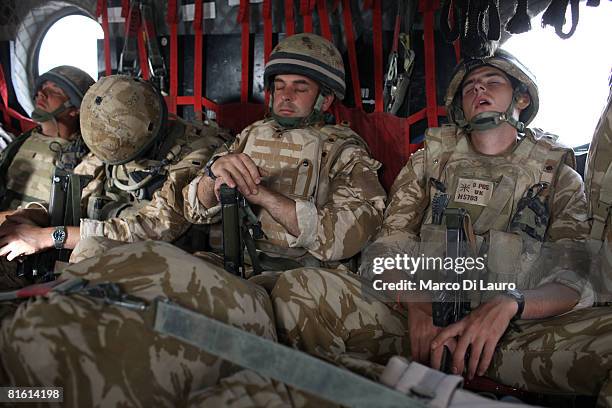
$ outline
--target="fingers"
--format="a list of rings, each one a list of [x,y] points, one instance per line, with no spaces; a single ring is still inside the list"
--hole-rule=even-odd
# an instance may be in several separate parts
[[[490,342],[490,341],[485,344],[480,360],[480,364],[478,366],[478,376],[483,376],[487,370],[491,363],[495,350],[497,342]]]
[[[449,339],[440,347],[432,348],[430,356],[430,366],[435,369],[439,370],[443,369],[442,364],[443,357],[445,352],[451,353],[446,357],[449,358],[453,354],[456,348],[457,344],[456,339]]]
[[[257,166],[249,156],[241,153],[242,154],[230,154],[220,158],[213,164],[212,170],[215,175],[223,178],[230,187],[238,187],[243,193],[250,194],[257,194],[257,185],[262,181]]]
[[[429,359],[429,349],[428,338],[424,339],[420,333],[413,333],[418,330],[410,330],[410,338],[411,356],[412,360],[421,363],[426,363]]]
[[[482,353],[485,343],[484,341],[478,339],[471,344],[469,360],[468,361],[468,365],[467,376],[469,380],[473,379],[476,373],[480,359],[481,359]]]
[[[472,341],[471,337],[465,335],[460,337],[457,343],[457,347],[453,353],[452,366],[451,373],[461,375],[464,369],[465,363],[466,354],[469,346],[471,345]]]
[[[463,329],[463,321],[458,322],[448,326],[442,330],[440,332],[433,340],[431,344],[431,349],[438,348],[444,344],[449,340],[454,338],[458,336],[462,333]]]
[[[441,369],[441,363],[445,348],[443,347],[438,347],[434,348],[432,347],[430,354],[430,367],[434,369],[439,370]]]

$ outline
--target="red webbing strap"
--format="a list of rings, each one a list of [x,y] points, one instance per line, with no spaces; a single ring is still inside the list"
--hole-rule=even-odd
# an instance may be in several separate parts
[[[461,58],[460,47],[460,41],[458,37],[453,43],[456,60],[458,64]],[[454,27],[455,17],[454,19],[455,8],[451,2],[451,5],[448,18],[449,18],[450,23],[453,24],[453,28],[456,28]]]
[[[284,0],[285,20],[286,32],[286,36],[290,36],[295,34],[295,20],[294,11],[293,0]]]
[[[361,89],[359,77],[357,58],[355,43],[350,5],[350,0],[342,0],[344,28],[349,57],[349,61],[355,102],[355,106],[361,109],[363,108],[361,96]]]
[[[194,33],[194,91],[193,104],[196,120],[202,120],[202,86],[203,64],[203,55],[202,51],[203,41],[203,28],[202,24],[203,12],[202,0],[196,0],[195,2],[194,23],[193,21]]]
[[[110,36],[109,29],[108,12],[106,0],[98,0],[97,4],[96,13],[96,17],[101,17],[102,21],[102,27],[104,35],[104,50],[105,72],[105,76],[110,76],[112,73],[110,51]]]
[[[383,81],[384,77],[383,66],[383,57],[382,20],[382,10],[381,6],[382,0],[369,0],[372,2],[373,22],[373,36],[374,58],[374,68],[375,108],[375,112],[381,112],[384,110],[383,105]]]
[[[303,31],[307,33],[312,33],[313,29],[311,2],[310,0],[300,0],[300,13],[303,19]]]
[[[268,61],[272,50],[273,40],[272,7],[271,0],[264,0],[262,8],[262,13],[264,21],[264,67]],[[267,88],[267,84],[264,84],[265,100],[265,106],[268,106],[270,94]]]
[[[139,64],[141,69],[141,73],[144,80],[149,80],[150,78],[149,62],[145,41],[146,34],[144,25],[141,23],[140,27],[137,33],[137,42],[138,46]]]
[[[0,63],[0,98],[2,99],[2,103],[0,106],[4,119],[5,129],[16,135],[31,129],[37,126],[35,122],[17,112],[9,106],[8,87],[1,63]],[[16,119],[19,123],[20,129],[14,129],[11,122],[11,118]]]
[[[318,13],[321,29],[321,33],[323,37],[332,42],[332,37],[329,19],[329,16],[327,8],[327,0],[317,0],[317,7]]]
[[[121,17],[122,17],[127,20],[129,15],[130,1],[131,0],[122,0],[121,3]]]
[[[438,127],[438,113],[436,89],[435,54],[434,27],[435,25],[434,18],[434,13],[439,7],[439,0],[419,0],[419,11],[423,13],[424,31],[425,70],[425,77],[427,120],[428,127]]]
[[[169,41],[170,51],[170,61],[169,84],[169,94],[167,100],[167,104],[169,112],[175,114],[177,113],[177,108],[176,99],[178,95],[178,33],[177,29],[178,23],[177,0],[168,0],[167,12],[167,16],[166,20],[170,30],[170,37]]]
[[[250,17],[249,0],[240,0],[240,6],[238,16],[238,21],[241,25],[241,57],[242,61],[241,76],[241,103],[248,103],[249,77],[250,42],[250,28],[249,23]]]

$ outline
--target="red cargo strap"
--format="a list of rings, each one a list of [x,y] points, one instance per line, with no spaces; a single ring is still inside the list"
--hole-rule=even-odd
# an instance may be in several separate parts
[[[249,27],[250,15],[249,0],[240,0],[240,6],[238,16],[238,21],[241,25],[241,50],[242,58],[241,81],[241,103],[247,103],[249,94],[249,74],[250,46],[250,25]]]
[[[175,114],[177,113],[177,106],[176,99],[178,95],[178,52],[177,48],[178,38],[177,26],[178,22],[177,4],[177,0],[168,0],[167,11],[167,16],[166,20],[170,30],[169,46],[170,48],[170,61],[169,84],[169,90],[167,100],[167,104],[169,112]]]
[[[193,103],[196,120],[202,120],[202,86],[203,64],[203,54],[202,50],[203,42],[203,31],[202,20],[203,16],[202,3],[203,0],[196,0],[195,2],[194,21],[193,23],[194,31],[194,92]]]
[[[355,106],[361,109],[363,108],[361,96],[361,88],[360,84],[355,43],[350,5],[350,0],[342,0],[344,28],[349,57],[349,62],[355,102]]]
[[[329,19],[329,16],[327,8],[327,0],[317,0],[317,7],[319,18],[321,29],[321,33],[323,37],[332,42],[332,37]]]
[[[307,33],[312,33],[313,29],[312,12],[312,7],[311,3],[314,4],[314,1],[308,0],[300,0],[300,13],[303,18],[303,31]]]
[[[285,0],[284,3],[285,16],[286,36],[290,36],[295,34],[295,20],[294,11],[293,0]]]
[[[384,77],[383,68],[383,57],[382,20],[381,0],[367,0],[364,4],[364,9],[372,9],[373,21],[373,40],[374,62],[374,78],[375,100],[375,112],[383,112],[383,81]]]
[[[8,87],[1,63],[0,66],[0,97],[2,100],[2,105],[0,105],[4,120],[6,130],[16,135],[31,129],[37,126],[36,123],[14,110],[9,106]],[[19,123],[20,129],[14,129],[11,122],[11,118],[16,119]]]
[[[121,3],[121,17],[122,17],[127,20],[129,15],[130,1],[131,0],[122,0]]]
[[[264,67],[268,61],[272,50],[273,40],[272,8],[271,0],[264,0],[262,8],[262,12],[264,21]],[[264,84],[265,100],[265,106],[268,106],[269,100],[270,95],[266,84]]]
[[[149,80],[150,78],[149,62],[148,57],[145,40],[146,34],[145,29],[143,24],[141,23],[139,29],[137,33],[137,39],[139,59],[139,64],[141,69],[141,73],[144,80]]]
[[[428,127],[438,127],[438,117],[440,110],[437,105],[435,61],[434,20],[434,13],[439,7],[439,0],[419,0],[419,11],[423,13],[424,29],[425,74],[426,108],[427,123]]]
[[[105,72],[105,76],[110,76],[112,73],[110,51],[110,38],[109,29],[108,12],[106,0],[98,0],[97,5],[96,12],[96,16],[101,17],[102,21],[102,27],[104,35],[104,50]]]

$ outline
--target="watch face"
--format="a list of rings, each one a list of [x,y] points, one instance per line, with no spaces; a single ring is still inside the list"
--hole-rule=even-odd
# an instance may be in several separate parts
[[[66,231],[62,229],[56,229],[53,233],[53,238],[55,241],[62,242],[66,239]]]

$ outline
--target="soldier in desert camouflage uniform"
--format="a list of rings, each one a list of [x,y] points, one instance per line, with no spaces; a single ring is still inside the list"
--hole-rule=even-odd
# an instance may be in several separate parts
[[[594,298],[593,288],[575,264],[562,255],[554,258],[546,275],[533,265],[539,250],[588,237],[589,227],[584,189],[580,177],[570,166],[571,152],[523,127],[532,120],[538,109],[537,87],[529,72],[509,54],[500,50],[491,58],[466,61],[459,65],[450,83],[445,102],[454,125],[427,131],[425,148],[413,155],[394,183],[383,227],[374,243],[364,251],[360,276],[314,269],[289,271],[279,279],[272,294],[280,339],[308,352],[330,354],[339,358],[358,357],[372,362],[371,372],[375,375],[390,356],[400,354],[439,368],[444,345],[452,351],[452,371],[471,378],[484,375],[502,383],[535,392],[598,395],[598,406],[612,406],[612,316],[607,308],[590,308]],[[488,274],[515,281],[519,292],[499,293],[476,307],[463,319],[444,328],[433,326],[431,300],[418,302],[411,291],[393,293],[405,302],[385,301],[384,294],[373,289],[371,280],[381,278],[373,273],[375,258],[401,255],[420,256],[419,242],[431,240],[432,201],[435,190],[428,182],[431,176],[445,184],[450,195],[449,207],[464,207],[470,215],[477,240],[486,249]],[[466,179],[492,186],[491,198],[468,203],[462,202],[459,187]],[[515,214],[519,199],[528,197],[531,186],[536,186],[542,193],[533,195],[547,210],[547,214],[536,214],[527,207]],[[388,270],[382,276],[383,281],[394,282],[406,277],[402,270]],[[233,388],[218,386],[217,393],[227,392]],[[511,329],[512,321],[520,330]]]
[[[25,216],[45,222],[47,218],[47,212],[52,183],[51,178],[56,168],[72,172],[88,151],[82,141],[79,123],[81,103],[86,92],[95,81],[85,72],[73,66],[58,66],[39,76],[36,81],[34,94],[35,108],[31,115],[33,119],[39,126],[19,136],[9,144],[0,157],[0,225],[11,215]],[[17,264],[0,259],[0,288],[9,288],[23,285],[23,281],[16,277]],[[0,243],[0,247],[5,247],[4,243]]]
[[[339,53],[331,43],[313,34],[302,34],[282,40],[272,55],[266,70],[266,79],[273,82],[273,117],[248,128],[230,150],[243,152],[219,155],[203,176],[184,189],[189,219],[205,222],[214,218],[214,189],[222,181],[236,185],[253,204],[261,204],[265,212],[260,216],[268,239],[260,244],[262,249],[285,248],[288,255],[305,262],[342,260],[355,254],[375,232],[382,217],[385,195],[375,173],[380,165],[370,157],[362,140],[345,126],[324,125],[322,112],[330,105],[335,95],[342,98],[345,91],[343,64]],[[67,406],[97,405],[164,406],[184,405],[186,401],[198,405],[194,392],[215,384],[219,378],[233,374],[235,367],[185,344],[154,333],[150,327],[153,311],[137,312],[77,295],[55,295],[20,305],[15,314],[2,319],[0,330],[0,355],[5,384],[44,384],[64,387],[64,400]],[[119,283],[125,291],[150,301],[157,295],[165,296],[186,307],[273,340],[276,336],[272,308],[263,288],[247,280],[241,280],[215,266],[162,243],[144,242],[114,248],[103,255],[72,265],[63,272],[64,277],[74,276],[89,279],[93,282],[110,281]],[[306,59],[315,68],[295,75]],[[265,200],[272,200],[278,208],[267,207]],[[230,163],[243,167],[235,170]]]
[[[38,77],[35,86],[35,107],[31,118],[41,126],[19,136],[3,151],[0,163],[2,182],[0,186],[0,223],[4,222],[5,218],[16,209],[28,206],[47,207],[51,188],[50,180],[55,166],[72,171],[87,151],[84,147],[80,136],[79,115],[82,100],[89,87],[96,82],[85,72],[73,66],[58,66]]]
[[[89,218],[82,218],[79,227],[50,227],[33,225],[26,219],[12,217],[10,225],[0,226],[0,243],[4,247],[0,253],[11,259],[57,247],[52,233],[58,229],[66,231],[66,240],[61,246],[70,249],[80,245],[73,255],[75,261],[101,253],[103,249],[120,243],[151,239],[172,241],[184,234],[190,225],[183,215],[182,189],[204,165],[216,148],[223,144],[219,128],[212,122],[198,124],[179,121],[167,121],[164,100],[152,85],[138,78],[118,75],[101,78],[83,98],[81,113],[83,140],[92,152],[74,169],[77,174],[93,174],[94,178],[84,189],[82,195],[82,212]]]
[[[380,225],[385,196],[376,174],[380,164],[371,158],[365,142],[347,126],[327,124],[324,113],[336,98],[343,99],[345,92],[343,60],[335,46],[321,37],[310,34],[299,34],[281,41],[272,52],[264,73],[264,82],[271,91],[271,116],[246,128],[229,148],[214,155],[206,166],[205,174],[195,179],[185,191],[186,214],[193,223],[210,223],[218,219],[219,207],[215,194],[223,183],[237,188],[257,210],[266,237],[257,241],[258,248],[271,255],[287,257],[309,266],[324,264],[337,267],[337,261],[347,259],[357,254]]]

